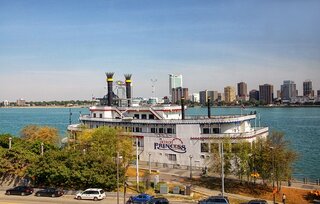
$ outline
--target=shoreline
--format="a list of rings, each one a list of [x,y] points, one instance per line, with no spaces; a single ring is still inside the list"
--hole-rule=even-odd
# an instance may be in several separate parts
[[[9,107],[0,107],[0,109],[33,109],[40,108],[38,109],[43,108],[49,108],[47,109],[52,108],[88,108],[91,106],[69,106],[71,107],[67,106],[11,106]]]
[[[9,106],[3,107],[5,106],[0,106],[0,109],[12,109],[16,108],[18,109],[37,108],[88,108],[92,105],[77,105],[73,106]],[[244,110],[248,108],[320,108],[320,105],[308,105],[290,106],[281,106],[278,105],[274,106],[244,106],[243,110]],[[240,106],[211,106],[211,108],[242,108],[242,106],[238,105]],[[207,106],[188,106],[188,108],[207,108]]]

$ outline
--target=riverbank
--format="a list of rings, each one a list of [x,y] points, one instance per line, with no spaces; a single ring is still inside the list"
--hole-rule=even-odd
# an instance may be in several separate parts
[[[79,106],[75,105],[76,106],[14,106],[0,107],[0,108],[5,109],[33,109],[40,108],[42,109],[49,108],[47,109],[52,108],[88,108],[92,105],[83,106]]]

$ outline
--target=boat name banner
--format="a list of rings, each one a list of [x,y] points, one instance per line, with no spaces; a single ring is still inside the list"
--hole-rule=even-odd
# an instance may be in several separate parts
[[[163,150],[170,150],[177,153],[186,153],[186,147],[183,143],[181,139],[177,138],[171,139],[167,139],[167,138],[165,139],[160,139],[160,141],[154,143],[154,149]]]

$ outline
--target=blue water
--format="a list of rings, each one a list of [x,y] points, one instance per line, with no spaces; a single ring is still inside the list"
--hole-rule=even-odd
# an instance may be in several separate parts
[[[46,125],[54,127],[58,129],[61,137],[64,137],[66,133],[66,128],[69,123],[69,111],[71,110],[72,115],[71,116],[71,123],[77,123],[79,118],[80,112],[84,114],[89,112],[87,108],[70,108],[72,109],[66,108],[0,108],[0,134],[5,133],[9,133],[13,135],[19,136],[22,128],[26,126],[31,124],[40,125]]]
[[[251,111],[257,111],[261,117],[261,126],[268,126],[272,132],[272,130],[283,131],[287,140],[290,142],[290,147],[299,153],[299,159],[294,165],[294,177],[298,179],[307,178],[311,179],[313,181],[320,178],[320,161],[319,157],[320,137],[320,108],[249,108],[242,111],[247,114]],[[69,108],[0,108],[0,134],[4,133],[8,133],[19,136],[21,129],[25,126],[30,124],[47,125],[58,128],[62,137],[64,137],[66,133],[66,128],[69,123]],[[213,108],[211,111],[212,115],[231,114],[240,114],[241,110],[238,108]],[[80,112],[85,114],[88,113],[88,109],[84,108],[71,108],[72,116],[72,123],[77,123]],[[187,115],[207,115],[207,108],[189,108],[187,111]]]

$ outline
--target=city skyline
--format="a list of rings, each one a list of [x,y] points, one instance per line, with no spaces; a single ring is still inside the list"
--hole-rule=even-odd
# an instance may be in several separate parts
[[[302,95],[304,80],[311,79],[315,94],[320,88],[320,29],[318,25],[320,1],[293,1],[289,2],[267,1],[227,1],[175,1],[149,2],[145,0],[137,1],[101,1],[97,2],[87,1],[10,1],[0,0],[0,100],[16,101],[19,97],[29,101],[83,99],[89,99],[93,96],[100,97],[106,93],[104,72],[115,72],[115,79],[124,80],[123,74],[131,72],[133,84],[133,96],[152,97],[152,86],[151,79],[157,79],[155,91],[157,97],[168,96],[168,74],[183,74],[183,86],[189,88],[189,93],[197,93],[206,89],[222,92],[225,86],[237,87],[237,82],[247,82],[248,90],[259,89],[259,85],[273,84],[275,94],[284,80],[291,80],[296,83],[298,92]]]

